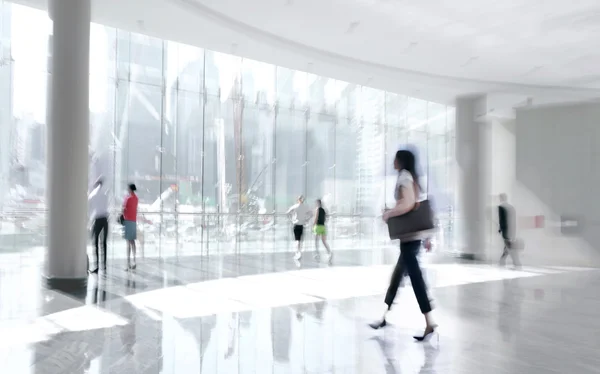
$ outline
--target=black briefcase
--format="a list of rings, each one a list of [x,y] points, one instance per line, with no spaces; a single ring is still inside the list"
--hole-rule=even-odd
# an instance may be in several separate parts
[[[403,215],[390,218],[387,223],[390,239],[394,240],[409,236],[416,235],[422,232],[430,231],[435,228],[434,217],[433,211],[429,200],[425,200],[418,203],[417,207],[411,211]]]

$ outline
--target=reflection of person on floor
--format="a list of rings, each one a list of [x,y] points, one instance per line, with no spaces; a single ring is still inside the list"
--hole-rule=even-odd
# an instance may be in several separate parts
[[[297,321],[301,321],[304,319],[304,315],[306,314],[322,322],[325,309],[327,305],[326,300],[321,302],[305,304],[290,305],[291,309],[295,312]]]
[[[290,360],[290,353],[292,333],[292,310],[288,307],[279,307],[271,309],[271,328],[272,348],[273,358],[275,362],[284,363],[288,363]]]
[[[100,279],[96,279],[94,285],[93,283],[92,292],[90,296],[90,303],[94,305],[102,305],[105,303],[106,299],[106,295],[105,284],[100,285],[101,281]]]
[[[434,374],[438,371],[434,368],[435,364],[435,360],[439,353],[439,349],[431,344],[423,345],[424,355],[424,362],[418,374]]]
[[[253,311],[245,311],[239,313],[239,318],[240,328],[248,329],[251,325]]]
[[[127,277],[125,285],[128,289],[132,290],[136,290],[137,289],[137,285],[136,278],[135,276],[131,274],[127,274]]]
[[[228,342],[228,347],[226,352],[223,358],[227,359],[231,357],[235,351],[237,341],[239,336],[238,331],[238,326],[239,322],[237,313],[232,313],[231,318],[229,323]]]
[[[518,254],[518,250],[515,246],[516,240],[516,216],[514,207],[508,203],[507,196],[505,193],[500,194],[500,205],[498,206],[499,232],[502,236],[504,244],[503,254],[500,259],[500,265],[504,266],[506,262],[506,258],[510,255],[513,261],[513,265],[516,267],[520,267],[521,265]]]
[[[386,361],[384,364],[386,374],[394,374],[399,373],[395,366],[397,352],[394,348],[393,341],[387,341],[384,337],[376,336],[371,339],[376,341]]]
[[[136,318],[138,313],[132,305],[128,302],[123,302],[121,306],[121,316],[129,318],[129,323],[122,327],[120,335],[123,349],[127,354],[134,355],[134,346],[136,342]]]
[[[318,199],[316,202],[316,208],[314,216],[314,228],[313,228],[315,236],[315,259],[320,259],[319,246],[319,238],[320,238],[327,252],[328,256],[328,261],[331,262],[332,258],[332,252],[327,242],[327,233],[325,224],[326,222],[327,213],[323,207],[322,200]]]
[[[524,298],[523,291],[519,286],[519,279],[507,279],[503,281],[503,288],[502,299],[499,306],[498,317],[498,328],[506,342],[510,341],[514,333],[518,331],[520,327],[521,316],[521,308]]]
[[[296,204],[289,208],[287,212],[288,215],[291,215],[293,227],[294,238],[297,244],[296,252],[294,256],[295,260],[300,260],[302,256],[302,243],[304,231],[304,227],[310,219],[311,215],[310,209],[304,202],[304,196],[300,195],[298,199]]]
[[[371,339],[376,341],[386,361],[384,365],[386,374],[395,374],[400,372],[396,367],[396,363],[398,356],[398,352],[394,347],[393,340],[380,336],[376,336]],[[439,353],[439,349],[430,343],[423,345],[424,360],[423,365],[419,371],[419,374],[433,374],[437,372],[434,367],[436,359]]]
[[[327,304],[326,300],[322,302],[315,303],[313,304],[314,308],[311,313],[317,320],[321,321],[323,320],[324,312],[327,305]]]

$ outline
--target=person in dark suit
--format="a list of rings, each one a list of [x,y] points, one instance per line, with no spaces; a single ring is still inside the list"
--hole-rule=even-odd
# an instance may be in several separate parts
[[[500,259],[500,265],[504,266],[506,262],[506,257],[511,256],[515,267],[520,267],[521,265],[515,245],[516,241],[516,216],[514,207],[508,203],[507,195],[503,193],[504,194],[500,194],[500,205],[498,206],[499,232],[502,236],[504,243],[503,253]]]

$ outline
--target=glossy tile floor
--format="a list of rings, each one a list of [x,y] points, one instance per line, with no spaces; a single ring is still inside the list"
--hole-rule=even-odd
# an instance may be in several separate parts
[[[91,276],[87,294],[67,295],[40,288],[40,261],[36,257],[16,265],[0,265],[0,373],[433,373],[600,373],[600,326],[597,316],[600,305],[600,270],[579,268],[525,268],[519,271],[478,264],[458,264],[446,259],[427,255],[423,260],[427,278],[436,307],[435,318],[440,325],[439,338],[426,343],[415,343],[411,337],[424,326],[410,285],[402,289],[389,319],[390,325],[383,331],[372,331],[365,325],[379,315],[395,252],[365,251],[338,251],[331,266],[306,255],[299,267],[288,254],[188,258],[184,261],[159,263],[148,259],[133,273],[126,273],[122,263],[111,264],[106,275]]]

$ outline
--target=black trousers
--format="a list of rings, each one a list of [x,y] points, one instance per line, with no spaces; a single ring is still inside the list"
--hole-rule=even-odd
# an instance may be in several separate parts
[[[107,251],[108,224],[108,217],[102,217],[94,219],[93,229],[92,231],[95,250],[96,259],[98,267],[100,266],[99,245],[100,234],[102,233],[103,268],[106,269]]]
[[[385,298],[385,302],[390,310],[399,288],[405,274],[409,275],[413,289],[419,305],[420,309],[423,314],[429,313],[432,309],[427,291],[427,289],[417,257],[421,245],[421,241],[410,241],[408,242],[401,242],[400,249],[400,256],[393,272],[388,290]]]
[[[303,237],[304,226],[302,225],[294,225],[293,231],[295,239],[295,241],[301,241]]]

